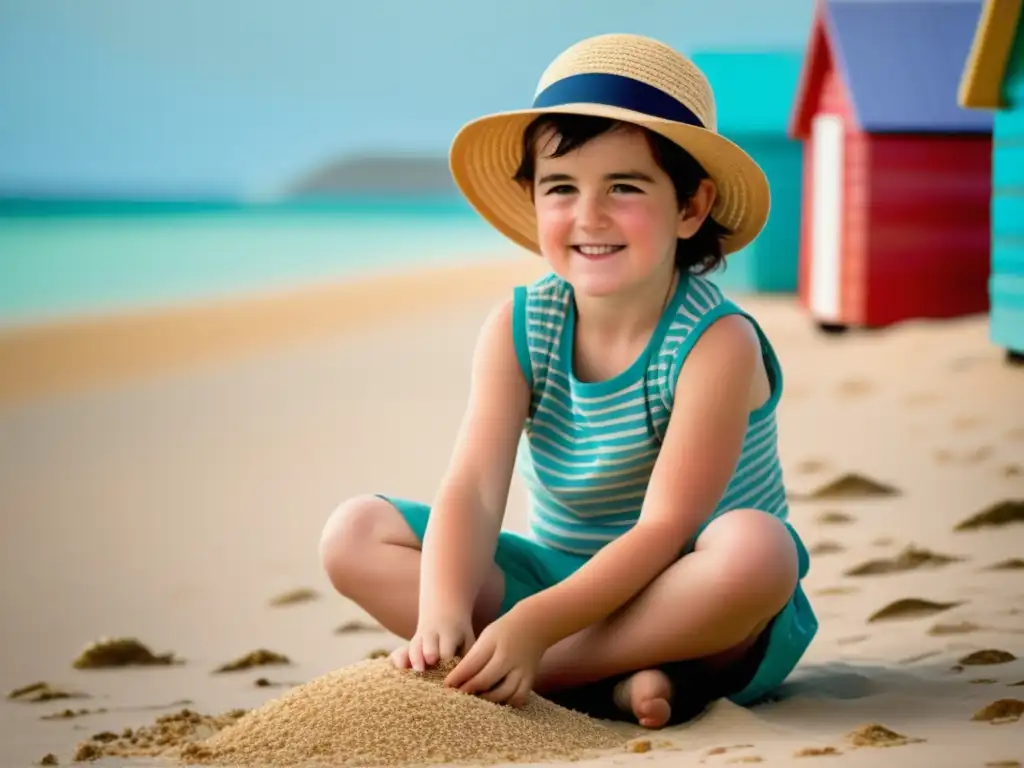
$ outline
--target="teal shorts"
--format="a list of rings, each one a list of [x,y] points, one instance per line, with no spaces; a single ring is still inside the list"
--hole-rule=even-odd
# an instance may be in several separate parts
[[[751,705],[771,694],[792,672],[817,633],[818,621],[800,583],[787,604],[772,620],[763,648],[763,655],[753,675],[743,688],[726,697],[742,706]],[[519,602],[565,579],[588,561],[589,557],[574,555],[550,548],[514,532],[502,530],[498,538],[494,560],[504,574],[505,590],[499,615],[503,615]],[[430,507],[420,502],[378,494],[380,498],[392,504],[404,518],[417,537],[422,543],[430,514]],[[801,582],[809,569],[809,555],[798,534],[786,523],[797,547],[799,562],[799,575]],[[692,551],[695,536],[682,555]]]

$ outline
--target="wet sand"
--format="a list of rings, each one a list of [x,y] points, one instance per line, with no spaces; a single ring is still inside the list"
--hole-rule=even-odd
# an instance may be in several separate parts
[[[39,395],[12,386],[0,409],[0,502],[4,555],[0,679],[4,692],[41,680],[88,698],[0,702],[0,765],[25,766],[51,752],[67,765],[77,743],[100,731],[139,727],[184,705],[207,714],[259,706],[282,691],[397,644],[395,637],[358,626],[338,633],[339,626],[368,619],[357,607],[331,594],[316,557],[319,528],[339,499],[376,490],[429,499],[443,470],[467,390],[469,355],[480,320],[505,286],[536,271],[500,266],[491,278],[467,280],[440,301],[406,304],[394,290],[386,300],[397,312],[371,321],[308,323],[283,336],[237,344],[226,340],[201,356],[164,356],[157,365],[133,365],[129,355],[117,371],[74,377],[74,361]],[[971,718],[997,699],[1023,699],[1024,636],[1024,548],[1024,525],[1010,504],[1001,509],[1008,523],[957,526],[1002,502],[1024,500],[1024,369],[1007,367],[980,317],[836,337],[818,336],[790,298],[738,298],[760,318],[779,351],[787,380],[779,423],[794,523],[816,553],[806,585],[822,621],[819,637],[778,700],[747,711],[723,702],[699,722],[653,734],[650,752],[611,754],[597,764],[724,765],[732,761],[845,766],[977,766],[1024,757],[1024,720],[995,724]],[[136,636],[156,654],[171,653],[182,663],[109,669],[75,669],[71,662],[100,636]],[[909,738],[908,743],[884,749],[853,745],[848,734],[877,723]],[[258,648],[286,655],[292,663],[213,673],[216,668]],[[505,525],[524,530],[523,489],[515,482]],[[42,718],[68,708],[106,711],[65,719]],[[254,323],[250,332],[273,336],[273,323]]]

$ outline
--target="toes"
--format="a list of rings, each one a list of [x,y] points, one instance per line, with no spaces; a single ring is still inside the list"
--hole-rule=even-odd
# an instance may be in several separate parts
[[[671,712],[671,702],[672,686],[666,675],[659,670],[643,670],[633,675],[616,688],[616,702],[621,709],[632,712],[634,718],[641,726],[649,728],[661,728],[668,722]]]
[[[639,724],[644,727],[651,728],[661,728],[667,723],[671,714],[670,704],[664,699],[659,698],[657,699],[651,699],[638,703],[634,713]]]

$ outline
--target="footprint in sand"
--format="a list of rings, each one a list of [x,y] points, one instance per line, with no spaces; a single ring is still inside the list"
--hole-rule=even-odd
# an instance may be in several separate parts
[[[172,653],[155,654],[137,639],[129,637],[113,638],[104,637],[87,646],[71,664],[76,669],[94,669],[136,666],[168,666],[184,663]]]
[[[1007,571],[1024,570],[1024,559],[1018,558],[1009,558],[1009,559],[1001,561],[987,567],[983,570],[992,571]]]
[[[241,656],[216,668],[214,672],[219,673],[232,672],[245,670],[260,666],[273,665],[288,665],[293,662],[285,655],[264,649],[257,649]]]
[[[1016,464],[1008,464],[1002,468],[1001,473],[1003,477],[1009,479],[1021,477],[1024,477],[1024,465]]]
[[[831,540],[823,540],[813,545],[808,548],[808,553],[813,556],[822,556],[844,552],[846,548],[841,544]]]
[[[803,494],[795,492],[789,494],[795,499],[820,500],[858,499],[899,495],[900,491],[893,486],[875,480],[859,473],[846,473],[808,493]]]
[[[828,746],[826,747],[811,747],[803,748],[794,753],[794,757],[798,758],[805,757],[828,756],[834,756],[842,754],[836,748]]]
[[[939,554],[910,545],[896,555],[890,558],[873,559],[845,571],[846,576],[881,575],[927,568],[937,568],[956,562],[963,561],[962,557]]]
[[[905,598],[893,602],[874,613],[867,619],[868,623],[893,620],[904,620],[915,619],[933,615],[945,611],[963,604],[963,602],[951,602],[947,603],[937,602],[916,598]]]
[[[959,659],[958,664],[966,666],[972,666],[993,665],[1007,663],[1015,661],[1017,657],[1011,653],[1000,649],[985,649],[973,652]]]
[[[7,696],[8,700],[36,703],[65,699],[89,698],[88,694],[63,689],[44,682],[36,682],[10,691]]]
[[[319,593],[311,588],[296,588],[280,594],[270,599],[269,604],[273,607],[279,607],[300,604],[313,601],[319,598]]]
[[[1007,431],[1006,436],[1007,440],[1014,442],[1024,441],[1024,426],[1011,428],[1011,429]]]
[[[259,677],[254,682],[254,686],[262,688],[271,687],[279,688],[284,687],[289,688],[298,686],[302,684],[297,682],[290,682],[272,681],[264,677]]]
[[[814,474],[824,471],[828,466],[827,462],[821,459],[815,458],[808,458],[797,463],[794,467],[794,471],[801,474]]]
[[[837,388],[838,395],[843,398],[850,398],[864,396],[872,391],[873,387],[872,382],[862,379],[847,379],[839,384]]]
[[[980,625],[967,621],[955,623],[937,623],[928,630],[927,634],[934,636],[946,636],[966,634],[972,633],[984,629]]]
[[[345,623],[339,626],[334,630],[335,634],[347,634],[365,632],[385,632],[385,630],[381,625],[358,620],[353,620]]]
[[[870,639],[870,635],[863,634],[859,635],[854,635],[836,639],[836,644],[839,646],[851,645],[860,643]]]
[[[835,596],[853,594],[860,591],[858,587],[850,586],[834,586],[820,589],[815,592],[815,595],[820,596]]]
[[[972,716],[972,721],[987,722],[994,724],[1006,724],[1019,721],[1024,714],[1024,700],[1011,698],[997,700],[987,705]]]
[[[987,527],[1000,527],[1015,523],[1024,523],[1024,499],[1007,499],[993,505],[962,521],[954,527],[955,531],[965,531],[976,530]]]
[[[822,525],[840,525],[849,524],[855,522],[855,518],[848,514],[840,511],[830,510],[822,513],[817,517],[817,522]]]
[[[891,747],[923,742],[923,739],[906,736],[893,731],[879,724],[868,724],[859,728],[847,735],[847,739],[856,747]]]

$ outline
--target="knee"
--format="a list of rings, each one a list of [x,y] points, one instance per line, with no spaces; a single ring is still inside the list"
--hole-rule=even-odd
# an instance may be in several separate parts
[[[356,496],[343,502],[333,511],[323,529],[319,543],[319,554],[322,565],[334,587],[344,595],[349,592],[362,569],[361,565],[374,543],[380,539],[381,528],[389,507],[387,502],[375,496]]]
[[[720,589],[739,605],[767,619],[783,608],[793,594],[799,578],[799,566],[797,550],[792,536],[784,522],[776,517],[755,509],[743,509],[729,512],[709,525],[704,535],[712,534],[704,544],[706,548],[717,553],[721,567],[717,569]]]

